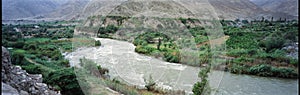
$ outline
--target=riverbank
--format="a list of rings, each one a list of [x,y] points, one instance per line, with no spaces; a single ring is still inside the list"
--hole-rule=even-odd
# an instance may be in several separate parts
[[[266,64],[264,63],[269,63],[267,58],[266,60],[262,59],[256,59],[243,57],[236,57],[227,55],[225,54],[229,52],[225,51],[222,52],[226,52],[221,55],[217,55],[216,59],[210,59],[213,58],[209,56],[209,52],[206,51],[208,50],[204,50],[204,54],[207,56],[202,56],[202,58],[198,58],[201,62],[197,64],[192,64],[180,63],[180,55],[181,51],[180,50],[176,50],[176,46],[174,50],[167,50],[169,49],[173,49],[162,45],[160,50],[156,50],[156,44],[149,45],[145,46],[141,46],[136,43],[141,43],[139,42],[134,42],[136,41],[133,42],[135,46],[134,51],[140,54],[157,58],[163,61],[170,62],[177,64],[183,64],[196,67],[205,67],[209,61],[207,60],[224,60],[219,63],[213,67],[214,68],[212,69],[225,71],[236,74],[243,74],[254,75],[264,77],[269,77],[288,78],[297,79],[298,77],[298,69],[294,65],[286,63],[279,62],[275,60],[272,61],[271,64]],[[212,41],[201,43],[203,44],[198,44],[197,47],[202,47],[202,46],[207,49],[211,47],[207,46],[211,43],[209,42],[214,43],[220,45],[224,43],[226,40],[230,38],[229,36],[225,36],[220,38],[212,40]],[[93,39],[99,40],[99,38],[95,38]],[[228,53],[232,53],[232,50],[231,52]],[[286,64],[288,65],[283,65]]]
[[[103,67],[110,69],[109,75],[113,78],[117,78],[121,80],[125,83],[131,85],[145,85],[143,78],[148,76],[151,74],[153,78],[156,82],[170,87],[173,89],[178,89],[184,90],[187,92],[191,92],[193,84],[199,81],[198,74],[200,67],[194,67],[181,64],[176,64],[163,61],[152,57],[141,55],[135,52],[134,51],[134,45],[128,42],[101,38],[96,38],[100,40],[103,46],[86,48],[76,51],[69,53],[70,63],[77,65],[79,58],[85,57],[92,60]],[[291,95],[296,95],[298,86],[298,80],[284,79],[276,78],[260,77],[249,75],[244,75],[232,74],[228,72],[218,71],[213,70],[209,75],[210,86],[214,89],[216,94],[231,95],[251,94],[266,95],[282,95],[282,93],[288,93]],[[263,90],[257,90],[256,88],[265,89]],[[256,84],[264,84],[262,85],[258,85]]]

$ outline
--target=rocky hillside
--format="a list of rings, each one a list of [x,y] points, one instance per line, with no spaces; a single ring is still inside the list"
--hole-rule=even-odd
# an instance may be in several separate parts
[[[214,0],[151,0],[25,0],[3,0],[3,4],[4,3],[2,8],[3,12],[2,19],[22,18],[31,16],[34,19],[48,19],[61,20],[82,19],[86,18],[90,16],[99,15],[117,14],[128,15],[142,15],[147,16],[147,15],[163,17],[195,17],[204,19],[213,18],[217,18],[213,16],[215,15],[221,19],[229,19],[233,20],[237,18],[244,19],[259,19],[263,16],[267,19],[272,17],[277,18],[297,19],[296,12],[298,5],[297,0],[278,0],[284,2],[282,3],[279,2],[265,3],[261,1],[279,1],[277,0]],[[29,6],[30,4],[34,4],[33,6]],[[289,14],[283,13],[288,12]],[[262,8],[261,6],[266,6]]]
[[[289,15],[298,16],[299,0],[250,0],[254,3],[263,9],[267,11],[275,12],[279,12],[289,14]]]
[[[265,10],[248,0],[190,0],[186,1],[180,0],[166,0],[162,1],[158,0],[151,0],[143,1],[139,0],[119,1],[120,0],[106,1],[92,0],[86,6],[83,13],[87,16],[98,15],[119,15],[126,16],[130,15],[137,16],[149,16],[169,18],[183,17],[186,18],[188,17],[206,19],[217,18],[234,20],[238,18],[243,19],[260,19],[263,15],[266,19],[270,19],[272,17],[275,19],[283,18],[292,19],[297,19],[297,17],[289,14],[284,14],[280,11],[275,11]]]
[[[82,11],[86,5],[89,1],[90,0],[70,0],[64,4],[62,4],[62,5],[58,7],[50,13],[49,14],[45,14],[43,17],[43,19],[48,19],[63,20],[67,20],[78,19],[80,17],[85,17],[81,15],[85,14],[86,13],[82,13]]]
[[[225,19],[233,20],[238,19],[262,19],[263,16],[266,19],[270,19],[273,17],[275,20],[281,18],[294,19],[295,17],[290,15],[273,12],[269,12],[262,9],[253,3],[248,0],[189,0],[191,1],[175,0],[163,1],[155,0],[139,1],[141,0],[118,1],[102,2],[95,0],[91,0],[86,6],[83,13],[86,13],[86,16],[90,15],[86,21],[84,22],[82,26],[76,28],[77,33],[82,33],[83,31],[91,35],[96,36],[98,31],[99,31],[99,27],[105,27],[111,25],[119,26],[120,28],[114,36],[115,38],[126,37],[121,39],[128,39],[137,33],[141,33],[145,31],[170,31],[175,32],[172,34],[180,33],[188,27],[211,25],[205,20],[220,19],[218,20]],[[187,20],[190,19],[197,19],[195,20]]]
[[[85,9],[80,10],[85,14],[82,14],[83,17],[87,17],[97,15],[106,15],[110,12],[116,7],[122,3],[126,1],[124,0],[92,0],[86,4],[84,8]]]
[[[262,9],[261,7],[248,0],[208,0],[212,5],[215,8],[216,12],[220,18],[221,19],[229,19],[233,20],[237,18],[242,19],[261,19],[262,17],[262,16],[267,19],[269,19],[273,17],[275,19],[283,18],[292,19],[298,19],[297,17],[289,14],[286,14],[282,13],[284,10],[273,11],[267,10]],[[278,8],[274,8],[274,10],[279,9],[279,6]],[[262,1],[268,1],[266,0],[259,0]],[[278,0],[274,0],[272,1],[276,1]],[[295,4],[294,6],[296,6]]]
[[[203,19],[218,18],[213,16],[214,15],[221,19],[228,19],[235,20],[236,18],[245,19],[259,19],[263,16],[266,18],[272,18],[270,17],[279,18],[296,19],[296,17],[288,14],[283,14],[279,12],[275,12],[264,10],[252,2],[248,0],[190,0],[186,1],[180,0],[166,0],[162,1],[158,0],[152,0],[142,1],[138,0],[120,1],[117,0],[113,1],[103,1],[93,0],[88,4],[87,4],[85,8],[83,13],[87,16],[98,15],[121,15],[125,16],[132,15],[138,16],[139,15],[149,16],[149,15],[157,17],[163,17],[167,18],[182,17],[186,18],[189,17],[194,17]]]
[[[29,74],[19,66],[14,66],[12,65],[10,56],[8,51],[6,48],[2,47],[2,71],[1,75],[2,87],[2,91],[1,91],[3,95],[60,95],[60,92],[54,91],[48,88],[47,84],[42,83],[42,75],[40,74]]]
[[[216,12],[218,15],[220,19],[229,19],[233,20],[237,18],[246,19],[255,19],[259,17],[268,15],[267,12],[266,12],[248,0],[209,0],[210,4],[215,8]]]
[[[16,19],[30,17],[42,15],[51,12],[59,6],[60,6],[65,3],[66,0],[2,0],[2,19],[5,20]]]

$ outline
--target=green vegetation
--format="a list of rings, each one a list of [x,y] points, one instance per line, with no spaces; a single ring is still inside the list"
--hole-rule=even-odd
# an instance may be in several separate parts
[[[282,48],[290,45],[290,44],[298,42],[297,38],[298,36],[298,23],[294,21],[288,21],[284,22],[280,21],[272,22],[266,22],[252,21],[248,24],[244,24],[244,25],[240,27],[234,26],[230,26],[229,23],[235,23],[237,22],[223,21],[222,23],[224,27],[224,31],[226,35],[231,36],[226,42],[228,53],[227,51],[227,56],[236,57],[226,64],[229,71],[233,73],[244,74],[249,74],[261,76],[272,77],[297,78],[298,74],[297,72],[298,64],[298,59],[286,56],[290,51],[289,51]]]
[[[210,66],[209,66],[207,67],[206,67],[200,70],[199,74],[198,75],[199,78],[201,78],[201,81],[200,82],[196,82],[193,87],[192,92],[193,90],[194,95],[209,95],[210,93],[209,89],[210,91],[210,89],[208,81],[208,74],[210,71]]]
[[[180,56],[178,48],[175,44],[175,42],[170,39],[167,35],[157,32],[146,32],[136,37],[133,43],[135,45],[136,45],[135,51],[139,53],[140,53],[148,55],[153,55],[158,58],[159,57],[163,57],[163,59],[169,62],[179,63],[180,61]]]
[[[66,95],[84,95],[84,94],[81,90],[81,88],[79,84],[78,83],[76,78],[77,78],[74,72],[74,68],[67,68],[65,69],[61,69],[50,73],[47,77],[47,79],[44,79],[45,83],[52,85],[53,87],[57,87],[55,88],[61,91],[61,93],[62,93]]]
[[[108,69],[104,68],[101,67],[101,65],[97,65],[96,63],[91,60],[89,60],[85,58],[81,59],[80,58],[80,63],[79,63],[83,68],[84,69],[88,72],[89,72],[89,74],[99,77],[104,77],[102,76],[106,74],[110,71]]]
[[[274,77],[291,78],[296,78],[298,75],[297,70],[296,72],[293,68],[289,67],[276,67],[266,64],[262,64],[251,66],[243,65],[239,65],[235,64],[232,66],[231,67],[229,71],[233,73],[244,74],[248,74],[261,76],[268,77]]]
[[[29,73],[35,74],[42,73],[43,77],[43,82],[47,83],[59,90],[65,95],[72,95],[76,93],[80,95],[84,94],[79,85],[87,87],[82,90],[87,91],[98,87],[86,82],[92,80],[101,80],[103,84],[114,90],[126,95],[153,94],[164,94],[173,92],[165,92],[159,89],[155,89],[155,83],[151,77],[146,81],[147,85],[145,85],[146,89],[143,90],[127,85],[116,79],[110,80],[108,73],[110,71],[85,58],[80,60],[82,68],[71,68],[67,59],[61,53],[69,52],[83,46],[101,46],[101,42],[87,37],[73,35],[75,26],[71,24],[67,25],[68,21],[57,22],[22,25],[8,25],[2,24],[2,42],[3,46],[8,48],[12,55],[12,61],[14,65],[19,65]],[[298,42],[298,22],[294,21],[268,21],[264,19],[260,21],[237,20],[233,21],[222,20],[221,23],[223,26],[224,34],[229,37],[226,42],[226,47],[227,51],[216,57],[224,57],[229,59],[225,62],[223,62],[226,66],[226,70],[232,73],[239,74],[247,74],[268,77],[298,78],[298,59],[286,55],[295,51],[292,49],[282,49],[286,47]],[[165,34],[170,31],[145,29],[140,27],[136,30],[146,30],[137,36],[132,43],[136,46],[135,51],[142,54],[153,56],[164,60],[170,62],[185,64],[195,66],[208,66],[199,72],[199,77],[201,81],[196,83],[193,88],[194,95],[199,95],[210,92],[207,76],[211,68],[210,64],[213,50],[211,50],[208,35],[204,27],[197,26],[191,27],[190,24],[200,20],[188,18],[174,19],[181,21],[187,28],[187,30],[193,37],[177,41]],[[98,32],[95,36],[105,38],[113,38],[113,35],[117,32],[124,20],[129,19],[129,17],[111,16],[103,19],[117,20],[118,25],[109,25],[92,29]],[[195,41],[196,49],[199,53],[189,55],[198,57],[199,62],[195,64],[184,63],[184,55],[180,50],[182,49],[181,44],[188,45],[190,41]],[[76,69],[80,73],[90,75],[97,76],[89,79],[83,79],[87,76],[75,76]],[[164,20],[175,20],[168,18],[164,18]],[[161,24],[157,26],[163,27]]]
[[[100,79],[103,83],[102,86],[105,85],[109,87],[114,90],[127,95],[138,95],[142,94],[153,95],[153,94],[158,95],[167,93],[169,92],[163,92],[158,89],[154,91],[150,91],[143,89],[138,89],[132,86],[122,83],[116,79],[110,80],[107,74],[109,70],[98,65],[93,62],[86,59],[81,59],[81,64],[84,68],[83,69],[71,67],[69,65],[69,61],[61,54],[67,52],[71,52],[76,49],[81,47],[92,46],[101,46],[101,42],[84,36],[73,35],[74,26],[70,25],[59,25],[62,24],[66,24],[66,22],[59,22],[55,23],[46,23],[27,25],[6,25],[2,24],[2,42],[3,46],[7,47],[12,54],[12,60],[14,65],[19,65],[29,73],[34,74],[43,74],[43,82],[48,84],[53,87],[57,90],[60,90],[63,95],[78,95],[89,94],[89,90],[95,90],[102,85],[91,85],[90,82],[96,79]],[[104,32],[100,30],[100,32],[107,33],[109,35],[116,32],[118,28],[112,25],[110,25],[105,28]],[[78,76],[74,73],[80,73],[87,74],[95,76],[95,78],[89,78],[87,79],[83,76]],[[100,92],[90,93],[93,94],[104,94],[111,93],[108,91],[104,93]],[[158,47],[163,47],[161,42],[161,45]],[[163,48],[160,50],[164,50]]]
[[[98,40],[99,41],[95,41],[95,46],[101,46],[101,42]]]
[[[2,45],[10,49],[12,62],[15,65],[19,65],[29,73],[34,74],[43,74],[43,81],[58,90],[60,90],[63,95],[74,95],[76,92],[76,95],[84,95],[77,81],[76,76],[74,72],[74,68],[69,68],[69,61],[63,57],[62,53],[66,52],[70,52],[78,47],[87,46],[94,46],[94,43],[101,43],[89,38],[73,38],[73,30],[75,26],[71,25],[60,25],[56,26],[57,23],[39,23],[41,24],[18,25],[6,25],[2,24]]]
[[[136,47],[135,50],[136,52],[148,55],[154,56],[157,58],[161,58],[166,61],[169,62],[186,64],[195,66],[199,66],[202,64],[206,63],[209,59],[210,53],[209,46],[205,44],[207,44],[208,38],[206,32],[205,32],[203,27],[193,27],[195,28],[190,28],[189,31],[192,35],[194,38],[196,44],[199,44],[199,49],[201,49],[200,54],[201,55],[191,55],[194,56],[199,56],[200,62],[201,63],[191,64],[180,59],[184,55],[181,55],[180,50],[184,47],[179,47],[178,44],[183,44],[179,46],[181,46],[190,45],[191,41],[192,40],[186,39],[188,40],[181,40],[176,42],[168,36],[160,32],[156,32],[152,31],[146,32],[139,35],[134,39],[133,43]]]
[[[17,49],[19,50],[15,50],[12,54],[13,58],[12,56],[12,63],[15,64],[19,65],[23,63],[24,62],[24,58],[25,56],[24,55],[26,51],[25,50]]]
[[[253,66],[263,64],[270,64],[274,68],[279,68],[283,67],[291,69],[292,72],[297,71],[298,65],[298,59],[293,58],[286,55],[292,51],[281,49],[293,43],[298,42],[298,22],[294,21],[269,21],[265,20],[261,21],[256,21],[240,20],[238,19],[233,21],[221,20],[221,24],[223,25],[223,28],[226,39],[226,44],[227,52],[222,52],[222,57],[229,57],[233,59],[226,61],[222,62],[227,65],[226,69],[233,73],[238,73],[249,74],[247,70]],[[212,55],[209,43],[208,34],[204,27],[197,26],[191,27],[190,24],[198,22],[200,20],[188,18],[179,18],[178,20],[182,22],[187,28],[189,32],[193,37],[199,51],[199,63],[195,64],[187,64],[182,61],[182,54],[180,51],[182,44],[189,43],[191,39],[184,39],[181,41],[175,42],[175,40],[166,35],[168,31],[156,31],[149,29],[142,29],[147,31],[143,32],[145,33],[140,34],[134,39],[133,44],[136,46],[135,51],[139,53],[156,57],[164,60],[170,62],[185,64],[195,66],[200,66],[208,63],[211,59]],[[267,76],[280,77],[284,77],[272,74]],[[255,75],[264,76],[260,74],[253,74]],[[295,77],[293,74],[289,78]],[[163,18],[162,18],[162,20],[168,20]],[[116,18],[122,18],[120,17],[113,17]]]
[[[148,91],[152,91],[156,88],[154,88],[156,84],[153,79],[151,75],[149,75],[149,77],[148,82],[145,78],[144,81],[146,83],[145,87],[146,87]]]
[[[78,81],[81,83],[87,83],[87,91],[86,89],[85,93],[89,93],[92,90],[96,88],[93,88],[93,84],[94,85],[101,87],[105,85],[109,87],[112,89],[115,89],[112,87],[107,85],[110,85],[115,83],[115,82],[110,80],[108,74],[109,70],[105,68],[101,67],[102,66],[98,64],[91,60],[84,58],[82,58],[81,57],[79,65],[84,68],[77,68],[76,73],[78,73],[78,77],[83,79]],[[121,90],[117,90],[115,91],[119,91]],[[87,80],[89,81],[84,81]]]
[[[189,31],[192,35],[194,37],[195,41],[196,44],[200,44],[204,42],[208,41],[208,37],[206,32],[205,29],[206,28],[200,27],[192,27],[194,28],[190,28]]]
[[[78,75],[79,78],[83,78],[82,80],[78,80],[81,82],[79,83],[89,84],[91,85],[87,85],[87,92],[91,90],[95,91],[94,90],[97,88],[93,88],[90,86],[95,85],[102,85],[101,87],[104,85],[115,91],[116,91],[122,94],[129,95],[163,95],[171,93],[180,93],[176,91],[163,91],[163,89],[159,89],[155,88],[155,83],[151,76],[149,76],[149,80],[144,79],[147,84],[144,86],[148,89],[139,89],[134,86],[129,86],[121,81],[115,78],[112,79],[108,78],[108,69],[101,67],[102,66],[98,64],[91,60],[85,58],[81,58],[83,59],[80,59],[80,64],[82,68],[77,68],[77,69],[76,73],[80,73]],[[88,83],[87,82],[83,80],[89,80]]]
[[[97,33],[97,37],[104,38],[112,38],[112,34],[116,33],[116,32],[118,29],[118,27],[113,25],[109,25],[105,27],[100,27]]]

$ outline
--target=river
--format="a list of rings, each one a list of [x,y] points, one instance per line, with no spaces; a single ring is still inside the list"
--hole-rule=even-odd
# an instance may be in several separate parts
[[[191,94],[194,83],[200,80],[198,77],[199,67],[195,67],[184,65],[166,62],[159,59],[139,54],[134,51],[135,46],[128,42],[115,40],[111,39],[94,38],[101,41],[102,46],[98,47],[93,47],[77,49],[76,51],[67,54],[66,58],[70,60],[71,66],[78,66],[79,58],[85,57],[94,61],[104,67],[110,69],[109,75],[113,78],[117,78],[130,85],[134,85],[141,86],[145,85],[144,78],[148,79],[150,74],[156,82],[162,87],[166,89],[177,89],[184,90]],[[292,79],[269,78],[265,77],[260,77],[248,75],[240,75],[232,74],[227,72],[219,71],[212,71],[209,77],[209,82],[211,86],[214,90],[216,95],[298,95],[298,80]]]

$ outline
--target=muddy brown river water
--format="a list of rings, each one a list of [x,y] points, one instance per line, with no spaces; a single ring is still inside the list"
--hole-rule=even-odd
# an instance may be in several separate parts
[[[130,85],[136,85],[141,87],[145,85],[144,78],[148,78],[150,74],[156,82],[162,87],[166,89],[177,89],[184,90],[188,93],[192,93],[192,88],[194,83],[200,80],[198,77],[198,73],[201,68],[178,64],[166,62],[159,59],[139,54],[134,51],[135,46],[129,42],[121,41],[110,39],[96,38],[96,40],[100,40],[103,46],[97,47],[93,47],[77,49],[76,51],[67,54],[66,58],[70,60],[71,66],[78,66],[79,58],[85,57],[94,61],[104,67],[110,70],[109,74],[111,78],[117,78]],[[212,71],[209,78],[210,84],[213,89],[215,95],[298,95],[298,79],[285,79],[273,78],[261,77],[246,75],[240,75],[232,74],[227,72],[219,71]]]

